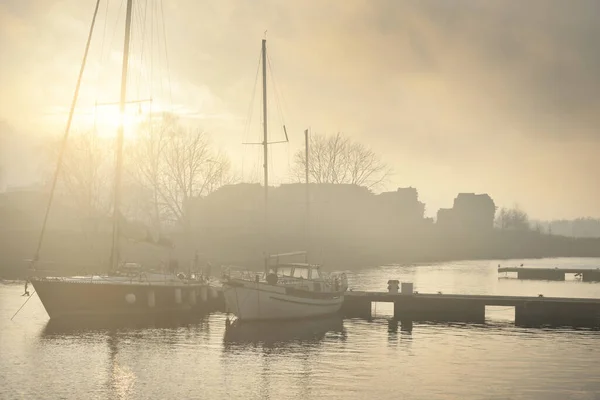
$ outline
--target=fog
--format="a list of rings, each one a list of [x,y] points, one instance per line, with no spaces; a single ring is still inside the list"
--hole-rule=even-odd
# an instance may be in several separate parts
[[[245,5],[230,0],[208,5],[190,1],[164,4],[173,106],[210,134],[249,181],[253,151],[241,145],[261,39],[266,29],[276,80],[283,94],[290,144],[273,151],[274,183],[288,182],[289,156],[302,147],[301,133],[308,125],[316,132],[330,134],[342,132],[374,149],[396,170],[386,189],[402,186],[418,187],[432,217],[439,207],[449,207],[457,192],[489,193],[502,206],[520,205],[534,217],[545,219],[599,216],[595,156],[599,149],[596,128],[598,124],[599,50],[593,43],[598,34],[599,5],[591,0],[568,4],[559,1],[495,2],[384,1],[316,2],[290,3],[264,0]],[[28,166],[38,159],[34,150],[19,150],[24,138],[54,135],[63,129],[92,8],[87,2],[5,1],[0,6],[0,85],[0,116],[3,138],[2,165],[9,184],[26,184],[36,179],[29,168],[20,168],[25,159]],[[81,106],[117,99],[117,84],[108,84],[110,68],[119,64],[119,40],[111,39],[121,23],[110,18],[119,10],[112,5],[108,12],[104,55],[100,55],[101,40],[96,39],[87,85],[96,88],[82,92]],[[7,153],[18,156],[19,168]],[[261,134],[257,124],[251,136]]]

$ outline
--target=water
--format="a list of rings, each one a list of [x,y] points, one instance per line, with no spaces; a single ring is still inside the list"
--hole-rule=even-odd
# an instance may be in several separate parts
[[[411,333],[393,329],[388,320],[393,311],[389,304],[375,304],[373,321],[328,318],[319,321],[278,325],[255,325],[225,334],[225,316],[217,313],[198,320],[137,325],[133,322],[92,326],[88,324],[67,328],[50,323],[38,298],[34,297],[11,322],[11,317],[24,300],[21,284],[0,284],[0,399],[66,399],[225,399],[428,399],[600,399],[599,331],[563,329],[526,329],[513,326],[514,312],[511,308],[489,308],[485,325],[453,324],[414,324]],[[600,297],[600,283],[523,281],[497,276],[498,261],[468,261],[431,265],[382,267],[349,274],[350,286],[358,290],[386,290],[388,278],[413,282],[417,291],[452,293]],[[542,266],[600,266],[600,259],[555,259],[526,262]],[[505,265],[521,264],[521,260],[499,262]]]

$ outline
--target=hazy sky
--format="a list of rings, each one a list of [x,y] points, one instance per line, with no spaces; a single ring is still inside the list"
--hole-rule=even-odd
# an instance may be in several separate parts
[[[269,51],[291,145],[273,148],[276,182],[283,181],[293,152],[303,145],[302,131],[309,125],[314,132],[331,133],[341,131],[379,152],[397,170],[389,187],[416,186],[430,213],[450,205],[457,192],[488,192],[499,206],[518,203],[534,217],[548,218],[600,216],[599,152],[600,88],[600,2],[593,0],[502,1],[364,0],[293,1],[257,0],[163,0],[170,79],[154,85],[153,95],[183,113],[212,133],[215,142],[229,152],[238,168],[247,173],[256,162],[255,150],[241,145],[241,141],[259,137],[260,127],[257,113],[250,135],[244,134],[261,42],[266,29]],[[12,165],[9,179],[25,178],[26,168],[13,166],[25,158],[8,149],[25,138],[56,133],[64,125],[95,1],[3,0],[0,4],[0,151],[3,163]],[[115,19],[121,0],[112,0],[106,20],[103,2],[89,63],[81,105],[118,100],[118,69],[122,31]],[[164,59],[154,71],[153,75],[167,76]],[[278,121],[277,104],[273,102],[273,118]],[[281,130],[274,130],[271,137],[280,139]],[[133,89],[131,98],[145,96]]]

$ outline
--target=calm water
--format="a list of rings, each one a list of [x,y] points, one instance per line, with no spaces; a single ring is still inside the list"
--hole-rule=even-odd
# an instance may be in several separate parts
[[[62,327],[51,324],[38,298],[34,297],[11,322],[11,317],[23,302],[22,285],[0,284],[0,399],[149,399],[322,399],[600,399],[600,331],[561,329],[528,329],[513,327],[514,311],[508,308],[489,308],[485,325],[415,324],[411,333],[389,327],[388,317],[392,315],[391,305],[375,304],[373,321],[329,319],[319,321],[278,325],[251,325],[225,334],[225,316],[218,313],[197,321],[136,326],[132,323],[103,326]],[[350,286],[355,289],[386,290],[387,280],[412,281],[419,292],[489,294],[600,297],[600,283],[522,281],[497,276],[498,261],[469,261],[431,265],[382,267],[351,274]],[[526,262],[542,266],[600,266],[600,259],[552,259]],[[501,263],[516,265],[522,260]]]

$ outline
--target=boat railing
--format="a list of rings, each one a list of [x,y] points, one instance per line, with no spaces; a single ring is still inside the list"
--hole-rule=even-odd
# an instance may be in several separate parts
[[[231,266],[225,266],[221,268],[222,274],[221,273],[222,278],[233,279],[238,279],[255,281],[257,278],[261,281],[264,277],[264,272],[251,270],[243,267]],[[278,275],[278,283],[287,284],[298,283],[306,280],[306,279],[295,277]]]
[[[231,279],[231,278],[236,279],[255,280],[257,276],[262,276],[263,272],[254,271],[243,267],[235,266],[231,266],[221,266],[221,277]]]
[[[347,276],[345,272],[341,272],[335,271],[337,272],[332,272],[327,274],[327,282],[335,288],[339,288],[343,291],[346,291],[348,288],[348,281]]]
[[[311,280],[300,277],[295,277],[287,275],[278,275],[277,283],[283,285],[301,285],[305,284],[309,281],[320,281],[333,288],[339,288],[343,291],[347,290],[348,286],[347,275],[343,272],[332,272],[328,273],[321,270],[321,279]],[[260,272],[237,266],[221,266],[221,279],[237,279],[250,281],[263,280],[264,276],[264,272]]]

